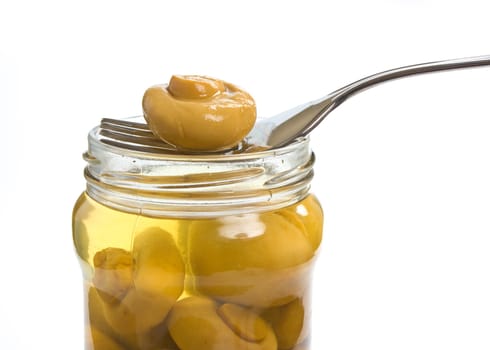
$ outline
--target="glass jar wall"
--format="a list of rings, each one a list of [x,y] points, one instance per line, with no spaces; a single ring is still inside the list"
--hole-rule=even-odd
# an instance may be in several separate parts
[[[311,304],[310,298],[312,269],[322,236],[323,216],[320,204],[309,191],[314,159],[307,139],[302,139],[289,146],[276,150],[239,151],[213,155],[179,154],[142,145],[140,141],[131,141],[105,133],[103,127],[96,127],[89,135],[89,151],[84,155],[88,163],[86,170],[87,189],[79,198],[73,211],[73,238],[83,271],[85,297],[86,349],[105,350],[118,349],[243,350],[309,349]]]

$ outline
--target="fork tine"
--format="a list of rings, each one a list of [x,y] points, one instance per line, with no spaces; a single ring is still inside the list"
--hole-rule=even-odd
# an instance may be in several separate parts
[[[174,147],[155,137],[149,137],[132,134],[105,129],[100,129],[100,135],[105,137],[110,138],[117,140],[136,144],[149,145],[156,147],[172,148],[173,149]]]
[[[161,152],[169,152],[167,151],[175,152],[177,148],[160,140],[156,139],[150,139],[144,138],[132,137],[126,134],[121,134],[105,130],[101,130],[100,135],[105,137],[101,141],[108,144],[116,145],[116,146],[130,149],[143,151],[147,150]]]
[[[164,142],[160,147],[155,147],[148,145],[135,144],[122,141],[123,142],[116,141],[113,139],[102,139],[101,142],[115,147],[127,149],[136,151],[140,152],[163,153],[163,154],[174,153],[177,151],[176,148],[172,148],[169,144],[167,149]]]
[[[152,139],[156,138],[155,137],[153,133],[148,129],[138,129],[126,126],[127,125],[109,124],[102,122],[100,126],[102,131],[103,130],[111,131],[116,132],[122,134],[130,135]]]
[[[99,129],[99,135],[105,138],[101,141],[108,144],[120,146],[137,150],[168,151],[176,151],[175,147],[157,138],[151,131],[146,124],[124,120],[106,118],[102,118]]]
[[[138,132],[142,134],[145,133],[151,134],[153,135],[149,128],[147,124],[122,120],[107,118],[103,118],[101,121],[100,127],[105,129],[114,130],[125,131],[129,131],[132,133]]]

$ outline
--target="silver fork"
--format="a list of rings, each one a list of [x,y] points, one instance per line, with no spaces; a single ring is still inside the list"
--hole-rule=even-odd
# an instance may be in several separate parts
[[[299,137],[306,136],[324,120],[326,116],[346,100],[357,93],[381,83],[388,81],[410,76],[433,72],[490,65],[490,55],[480,56],[424,63],[397,68],[374,74],[347,85],[318,100],[312,101],[268,118],[258,118],[254,127],[245,139],[245,143],[274,148],[281,147],[291,143]],[[156,138],[145,123],[126,120],[110,119],[102,119],[100,134],[109,138],[106,143],[124,141],[126,148],[128,143],[137,149],[161,152],[177,151],[175,147]]]

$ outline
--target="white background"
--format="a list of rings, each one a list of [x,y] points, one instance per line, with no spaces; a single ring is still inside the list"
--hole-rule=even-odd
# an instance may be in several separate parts
[[[146,86],[167,81],[172,73],[212,75],[238,84],[255,96],[260,116],[271,115],[320,96],[371,73],[413,63],[490,53],[490,23],[485,1],[416,0],[326,1],[25,1],[0,1],[0,116],[1,124],[0,349],[83,349],[81,273],[71,244],[71,209],[78,195],[84,188],[82,152],[86,150],[86,133],[103,117],[123,117],[141,113],[140,99]],[[316,271],[314,309],[314,350],[405,349],[490,349],[490,67],[407,79],[385,84],[357,95],[336,110],[312,135],[317,161],[313,191],[320,197],[325,209],[325,240]]]

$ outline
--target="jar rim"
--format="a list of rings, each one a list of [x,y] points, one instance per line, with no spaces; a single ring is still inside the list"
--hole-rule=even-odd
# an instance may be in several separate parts
[[[272,210],[296,203],[307,195],[313,174],[314,155],[310,148],[308,137],[303,137],[288,145],[281,148],[246,152],[211,154],[164,152],[157,148],[155,152],[143,151],[151,148],[140,147],[133,138],[129,144],[122,138],[101,132],[101,125],[89,131],[88,150],[84,155],[87,165],[85,171],[88,195],[99,202],[121,210],[144,213],[155,216],[214,216],[224,214]]]

